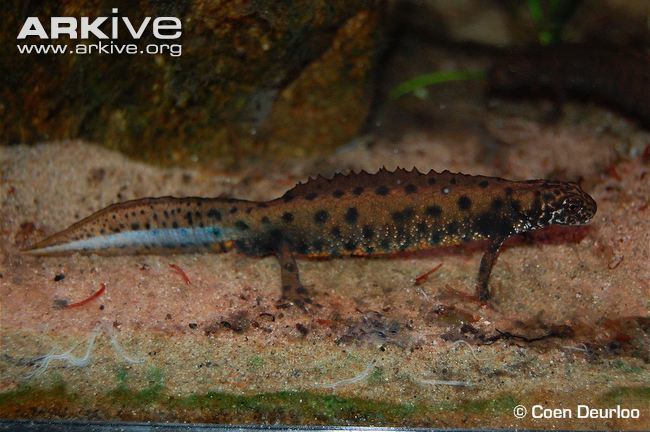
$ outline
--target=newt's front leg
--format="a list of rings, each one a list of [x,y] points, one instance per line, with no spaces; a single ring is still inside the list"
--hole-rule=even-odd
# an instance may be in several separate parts
[[[283,305],[292,304],[304,308],[306,304],[310,304],[312,301],[308,296],[308,291],[302,284],[300,280],[298,267],[294,256],[288,243],[283,242],[275,253],[279,261],[281,272],[281,283],[282,291],[281,302]]]
[[[479,269],[477,285],[476,290],[477,296],[480,301],[487,301],[490,297],[490,293],[488,285],[491,272],[498,255],[499,249],[505,239],[501,238],[493,238],[490,242],[487,249],[482,258]]]

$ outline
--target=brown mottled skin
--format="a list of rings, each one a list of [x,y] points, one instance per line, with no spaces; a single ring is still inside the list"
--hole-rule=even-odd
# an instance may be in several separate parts
[[[590,98],[603,102],[639,119],[646,126],[650,126],[650,54],[643,50],[624,47],[597,47],[580,44],[567,44],[529,49],[509,54],[498,60],[489,71],[488,92],[494,95],[522,94],[533,95],[544,91],[555,99],[557,111],[567,95],[576,95]]]
[[[221,252],[234,248],[247,255],[260,256],[276,254],[280,261],[283,299],[299,304],[310,301],[300,281],[294,256],[325,257],[375,255],[418,250],[444,245],[455,245],[474,240],[488,240],[489,246],[481,261],[477,289],[478,298],[489,299],[488,279],[500,246],[507,237],[554,224],[575,225],[587,223],[596,212],[596,202],[575,184],[540,180],[510,181],[498,178],[431,171],[427,174],[399,169],[394,172],[382,170],[375,174],[362,173],[336,176],[332,179],[320,177],[298,185],[279,198],[268,202],[255,202],[227,199],[195,198],[146,198],[110,206],[35,245],[29,252],[38,255],[69,253],[73,251],[123,253],[189,252],[204,249]],[[138,243],[128,237],[134,234],[150,233],[156,230],[170,230],[175,237],[147,237]],[[192,241],[186,239],[190,229],[207,230],[208,234]],[[120,239],[120,244],[110,243],[111,239]]]

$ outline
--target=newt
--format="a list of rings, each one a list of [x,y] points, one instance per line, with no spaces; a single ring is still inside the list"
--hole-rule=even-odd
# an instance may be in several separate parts
[[[283,301],[302,306],[312,301],[300,280],[296,257],[329,257],[386,255],[441,246],[449,246],[477,240],[486,240],[488,245],[480,264],[476,292],[479,300],[486,301],[491,297],[487,282],[501,246],[508,237],[552,225],[579,225],[588,223],[596,213],[597,203],[575,183],[541,180],[511,181],[500,178],[431,171],[427,174],[398,168],[393,172],[382,169],[375,174],[365,172],[335,175],[331,180],[320,176],[297,185],[277,199],[261,202],[225,198],[175,197],[144,198],[111,205],[36,244],[25,252],[35,255],[54,255],[72,253],[184,253],[201,251],[224,252],[234,249],[246,255],[259,257],[275,254],[279,260]]]
[[[503,56],[492,65],[488,75],[488,95],[519,95],[534,96],[547,95],[553,99],[557,113],[561,112],[561,105],[568,96],[577,96],[602,102],[638,119],[645,127],[650,127],[650,55],[646,51],[629,47],[595,46],[583,44],[562,44],[515,51]]]

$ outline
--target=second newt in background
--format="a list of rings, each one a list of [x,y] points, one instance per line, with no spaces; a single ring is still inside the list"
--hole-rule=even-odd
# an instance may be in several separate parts
[[[488,91],[489,95],[515,95],[536,96],[549,95],[554,101],[557,115],[559,114],[563,103],[567,96],[577,96],[602,102],[638,119],[644,127],[650,127],[650,54],[643,50],[625,47],[598,47],[582,44],[566,44],[540,47],[512,52],[496,61],[489,72]]]
[[[295,256],[326,257],[381,255],[454,245],[476,240],[488,240],[488,247],[481,260],[476,291],[478,298],[484,301],[490,298],[488,281],[500,247],[507,237],[553,225],[578,225],[588,223],[596,212],[596,202],[576,184],[541,180],[510,181],[499,178],[431,171],[427,174],[399,169],[393,172],[382,169],[376,174],[361,173],[335,176],[331,179],[320,177],[296,186],[277,199],[265,202],[218,198],[147,198],[111,205],[34,245],[28,252],[35,255],[67,254],[77,251],[88,253],[185,253],[199,251],[225,252],[234,248],[245,254],[254,256],[277,255],[281,269],[282,300],[303,306],[311,300],[299,277]]]

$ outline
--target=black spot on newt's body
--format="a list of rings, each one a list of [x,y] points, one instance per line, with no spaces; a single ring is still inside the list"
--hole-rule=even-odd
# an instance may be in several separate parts
[[[441,232],[437,231],[433,231],[430,236],[429,241],[430,244],[435,245],[439,244],[442,240],[442,236]]]
[[[273,247],[281,244],[283,241],[284,236],[282,231],[278,229],[272,229],[269,233],[269,241]]]
[[[416,192],[417,192],[417,187],[413,184],[407,184],[404,189],[407,194],[412,194]]]
[[[282,220],[286,223],[290,223],[294,220],[294,216],[292,213],[288,212],[284,212],[282,216]]]
[[[542,205],[541,200],[539,196],[536,196],[531,207],[530,211],[530,215],[532,219],[538,219],[542,212]]]
[[[409,238],[403,238],[400,244],[399,245],[399,249],[400,251],[404,251],[408,249],[411,245],[411,239]]]
[[[389,192],[389,188],[383,185],[378,187],[377,187],[375,191],[377,195],[384,196],[386,196]]]
[[[427,232],[428,228],[426,223],[425,222],[421,222],[417,224],[417,231],[421,234],[423,234]]]
[[[438,205],[434,205],[426,208],[425,212],[427,216],[436,217],[440,217],[442,213],[442,208]]]
[[[511,203],[511,205],[512,209],[516,212],[520,212],[522,207],[521,206],[521,202],[517,200],[513,200]]]
[[[467,196],[463,195],[459,197],[458,202],[458,206],[460,210],[466,211],[470,209],[472,204],[472,203],[471,199]]]
[[[235,206],[234,206],[230,209],[229,213],[230,211],[230,214],[233,214],[237,212],[238,210],[239,209]]]
[[[454,221],[455,222],[450,222],[447,226],[446,230],[449,235],[454,235],[458,233],[458,223]]]
[[[345,221],[349,224],[354,224],[357,222],[358,218],[358,210],[354,207],[350,207],[345,214]]]
[[[299,254],[307,254],[309,250],[309,248],[307,244],[304,240],[300,240],[302,241],[299,241],[295,248],[296,252]]]
[[[324,210],[320,210],[314,214],[314,221],[318,224],[323,224],[327,221],[329,217],[329,213]]]
[[[374,233],[373,227],[369,225],[365,225],[362,229],[362,234],[364,238],[369,239],[373,237]]]
[[[349,251],[353,251],[356,249],[357,245],[357,244],[354,240],[350,239],[344,243],[344,248]]]
[[[407,207],[401,211],[395,212],[392,213],[392,218],[394,222],[398,224],[402,224],[413,218],[413,217],[415,213],[413,208],[411,207]]]
[[[322,240],[318,239],[312,243],[312,249],[316,252],[322,252],[324,247],[324,243]]]
[[[503,238],[511,235],[513,230],[512,223],[507,219],[493,212],[487,212],[477,216],[475,223],[475,228],[478,233],[485,237],[491,237],[489,238],[499,237]]]
[[[491,203],[491,208],[496,211],[498,211],[502,209],[504,203],[502,199],[498,198],[495,198]]]
[[[309,193],[305,196],[305,199],[310,201],[315,199],[318,195],[317,193],[313,192]]]
[[[330,231],[331,235],[337,238],[340,238],[341,236],[341,231],[340,227],[336,226],[334,226]]]
[[[282,197],[282,198],[284,202],[289,202],[293,200],[294,198],[292,194],[288,193]]]
[[[391,247],[391,243],[390,239],[386,238],[380,241],[380,246],[383,250],[388,251],[390,251]]]
[[[247,230],[249,229],[249,225],[245,222],[241,220],[238,220],[235,224],[236,228],[237,228],[241,230]]]
[[[267,216],[263,216],[261,219],[261,222],[265,224],[267,224],[271,221],[270,220]]]
[[[187,212],[185,216],[186,221],[187,219],[188,225],[192,226],[193,224],[193,217],[192,212]]]
[[[487,188],[489,186],[489,182],[486,180],[482,180],[477,184],[482,188]]]
[[[360,186],[358,186],[353,189],[353,194],[358,196],[362,194],[364,190],[364,188]]]
[[[341,190],[336,190],[332,193],[333,197],[338,198],[342,197],[344,194],[345,193]]]
[[[172,227],[174,228],[178,228],[179,226],[177,222],[178,221],[173,221],[172,223]]]

